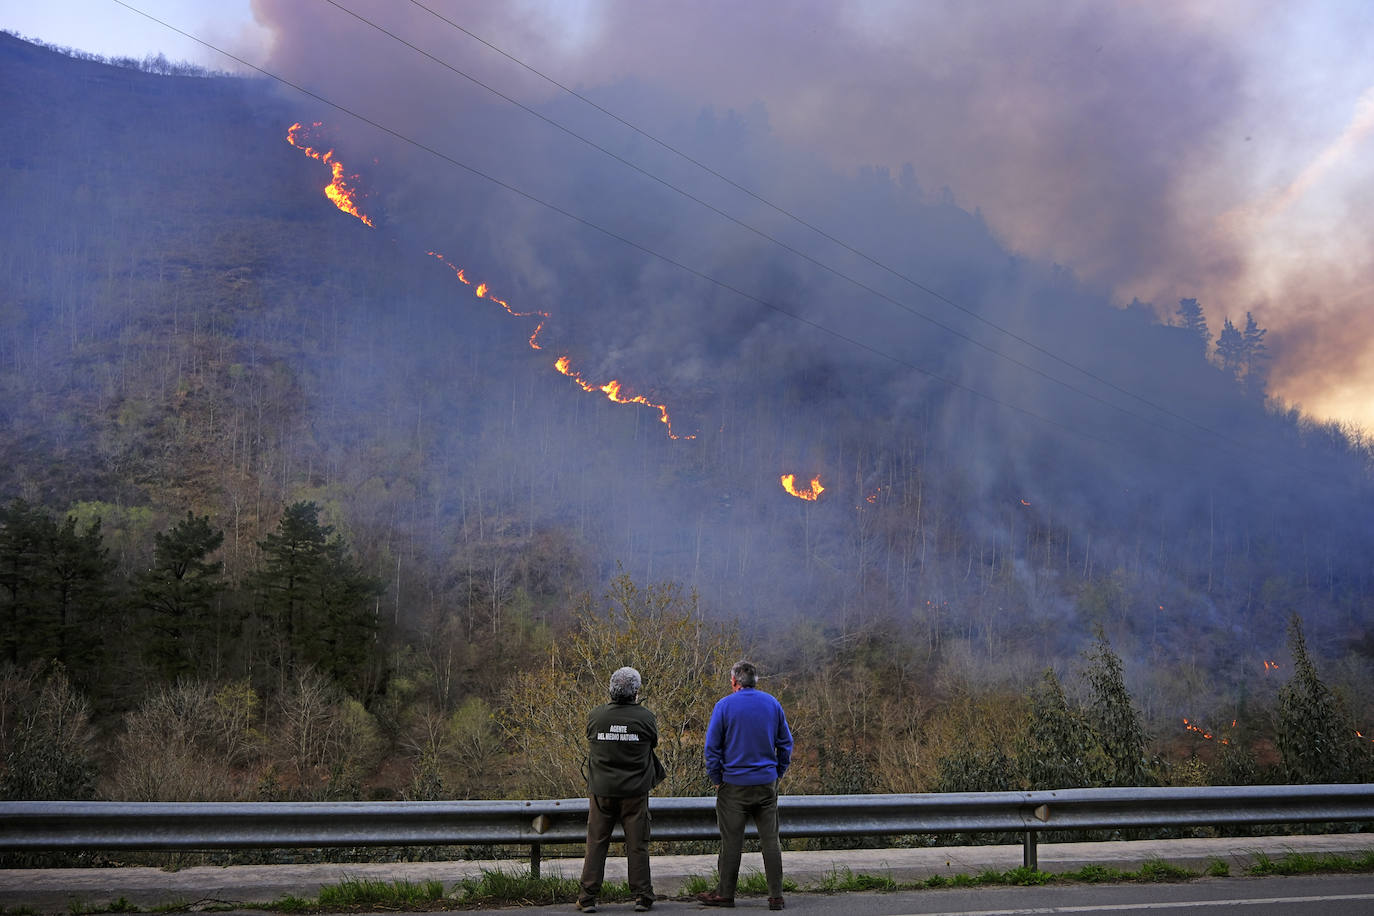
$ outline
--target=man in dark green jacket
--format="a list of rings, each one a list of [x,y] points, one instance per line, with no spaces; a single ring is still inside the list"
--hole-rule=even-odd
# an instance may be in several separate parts
[[[627,860],[628,882],[635,899],[635,912],[649,911],[655,900],[649,864],[650,819],[648,794],[657,782],[654,750],[659,739],[655,715],[637,702],[642,682],[639,671],[624,666],[612,674],[609,687],[610,701],[590,711],[586,733],[590,747],[588,766],[589,808],[586,847],[577,908],[584,913],[596,912],[597,897],[603,883],[605,859],[615,823],[622,824]]]

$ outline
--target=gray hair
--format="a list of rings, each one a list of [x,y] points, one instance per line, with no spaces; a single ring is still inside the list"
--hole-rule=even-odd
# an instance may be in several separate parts
[[[757,682],[757,674],[755,666],[750,662],[746,660],[740,660],[731,668],[731,678],[742,687],[755,687]]]
[[[626,666],[618,669],[610,676],[609,691],[611,699],[618,702],[627,702],[636,699],[642,684],[642,679],[640,674],[635,668]]]

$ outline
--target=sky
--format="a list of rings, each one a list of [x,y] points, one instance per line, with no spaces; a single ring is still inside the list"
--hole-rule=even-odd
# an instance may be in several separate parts
[[[1029,258],[1056,262],[1107,293],[1118,306],[1142,299],[1168,320],[1181,297],[1198,298],[1215,336],[1226,318],[1243,328],[1247,311],[1269,332],[1272,392],[1316,417],[1374,428],[1374,194],[1374,5],[1365,0],[1152,0],[1138,3],[1053,0],[996,3],[806,0],[741,4],[732,0],[669,3],[640,0],[520,0],[498,3],[427,0],[423,4],[563,83],[587,92],[633,80],[660,86],[702,110],[764,112],[772,134],[846,174],[865,167],[911,168],[924,189],[948,189],[961,208],[977,211],[1005,246]],[[132,7],[304,85],[438,106],[448,74],[419,68],[414,52],[347,17],[346,6],[443,59],[460,59],[499,77],[511,95],[537,106],[559,93],[405,0],[64,0],[0,0],[0,29],[109,57],[157,54],[229,71],[238,65],[128,8]]]

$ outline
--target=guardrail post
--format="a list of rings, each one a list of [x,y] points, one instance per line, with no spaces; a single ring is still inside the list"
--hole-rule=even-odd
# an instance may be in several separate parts
[[[1038,870],[1037,836],[1035,831],[1028,830],[1024,833],[1023,840],[1023,863],[1026,868],[1032,870]]]
[[[531,844],[530,870],[531,877],[536,879],[540,877],[541,844],[536,841]],[[552,821],[548,814],[539,814],[531,821],[531,827],[536,834],[544,834],[550,828]]]

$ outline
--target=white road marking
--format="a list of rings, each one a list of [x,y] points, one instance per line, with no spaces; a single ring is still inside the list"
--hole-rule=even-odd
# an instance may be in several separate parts
[[[1355,894],[1351,895],[1322,895],[1294,897],[1208,900],[1071,906],[1061,906],[973,911],[960,911],[956,916],[1042,916],[1046,914],[1064,914],[1139,911],[1182,908],[1266,905],[1285,903],[1291,904],[1364,900],[1374,900],[1374,894]],[[936,914],[908,914],[908,916],[936,916]]]

